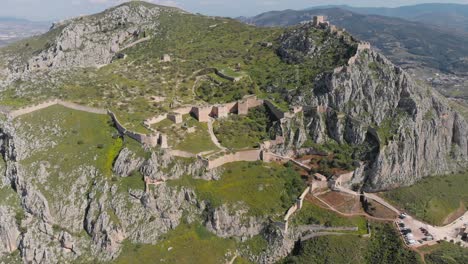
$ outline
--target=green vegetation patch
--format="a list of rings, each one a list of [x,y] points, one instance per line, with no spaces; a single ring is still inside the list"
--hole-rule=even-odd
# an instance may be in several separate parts
[[[289,256],[279,263],[309,264],[336,263],[362,264],[366,263],[371,264],[380,263],[378,264],[413,263],[422,263],[416,253],[406,248],[396,232],[390,224],[379,224],[375,223],[372,228],[372,236],[369,238],[352,235],[332,236],[327,236],[317,237],[300,243]]]
[[[233,256],[236,249],[236,242],[232,239],[226,239],[220,238],[212,234],[201,225],[196,223],[190,224],[186,224],[182,223],[175,229],[164,235],[161,242],[155,245],[133,244],[125,241],[123,251],[115,263],[119,264],[134,263],[181,263],[194,264],[198,263],[202,264],[209,263],[227,263]],[[232,257],[226,258],[226,253],[231,253]]]
[[[425,256],[425,260],[426,264],[449,264],[468,263],[468,249],[448,242],[442,241],[441,243],[430,247],[424,248],[424,251],[429,252]]]
[[[32,141],[48,142],[48,148],[36,147],[32,144],[31,155],[19,163],[31,174],[36,173],[40,163],[47,163],[47,182],[36,182],[50,203],[53,196],[59,196],[70,191],[71,185],[63,182],[73,182],[81,175],[80,170],[90,166],[96,168],[98,173],[109,178],[112,174],[112,168],[113,162],[117,156],[123,143],[112,123],[108,115],[100,115],[79,111],[71,110],[61,106],[53,106],[22,116],[14,121],[19,122],[23,134],[30,136]]]
[[[183,122],[180,124],[174,124],[170,119],[165,119],[157,124],[153,125],[155,129],[167,135],[169,143],[174,149],[185,151],[195,154],[202,152],[220,150],[213,142],[208,131],[208,127],[207,123],[198,122],[196,118],[188,114],[183,116]],[[195,132],[189,133],[189,128],[194,129]]]
[[[171,186],[186,186],[194,189],[198,197],[204,200],[208,200],[212,206],[217,207],[223,204],[234,205],[240,201],[247,205],[249,210],[249,215],[266,216],[278,216],[283,215],[288,208],[292,205],[306,187],[299,174],[292,169],[276,164],[268,164],[260,162],[234,162],[223,166],[224,172],[220,180],[214,181],[197,180],[187,176],[182,179],[168,182]]]
[[[259,146],[259,143],[270,139],[268,131],[271,126],[270,118],[265,106],[260,106],[255,108],[250,109],[247,116],[232,115],[228,118],[218,120],[214,125],[214,133],[222,145],[229,148],[234,149],[250,148]]]
[[[358,227],[357,234],[367,234],[367,223],[365,217],[360,216],[350,217],[344,217],[334,212],[320,207],[316,205],[309,202],[304,202],[302,209],[293,216],[291,224],[296,226],[303,225],[322,225],[330,227]]]
[[[463,205],[465,211],[468,203],[468,172],[455,174],[444,176],[435,176],[425,178],[413,186],[400,188],[384,193],[385,198],[398,205],[417,217],[432,224],[439,225],[443,225],[445,219]]]

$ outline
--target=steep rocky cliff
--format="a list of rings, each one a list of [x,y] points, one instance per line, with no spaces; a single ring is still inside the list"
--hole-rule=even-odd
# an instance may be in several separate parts
[[[161,14],[169,15],[174,12],[183,13],[180,9],[141,3],[127,3],[91,16],[81,17],[59,22],[53,25],[49,32],[40,39],[32,42],[39,46],[33,48],[29,42],[18,43],[20,49],[24,49],[27,53],[31,52],[31,56],[27,56],[23,53],[7,58],[10,72],[16,79],[34,71],[43,70],[61,70],[73,67],[91,67],[102,66],[110,63],[116,54],[136,42],[145,40],[152,37],[157,37]]]
[[[307,109],[306,116],[307,128],[312,139],[319,144],[331,139],[343,144],[358,145],[368,143],[374,148],[370,151],[363,175],[354,182],[366,182],[365,189],[369,191],[383,190],[411,184],[425,176],[443,174],[466,167],[467,156],[467,123],[461,115],[449,107],[447,100],[431,88],[413,81],[409,75],[389,61],[382,55],[372,50],[366,49],[358,51],[355,59],[347,66],[337,68],[331,73],[324,73],[317,77],[312,88],[313,97],[302,94],[293,97],[292,102],[304,105]]]
[[[449,107],[446,99],[429,88],[414,81],[411,77],[380,54],[361,45],[349,34],[307,24],[286,30],[274,29],[257,30],[228,20],[184,14],[181,10],[131,2],[93,16],[74,19],[57,24],[43,38],[40,47],[23,46],[16,54],[10,49],[0,54],[17,55],[0,58],[5,83],[19,81],[0,92],[0,100],[7,106],[30,104],[18,91],[35,88],[46,97],[68,97],[97,104],[112,101],[128,123],[135,122],[140,130],[142,120],[179,103],[202,104],[196,94],[197,74],[214,65],[236,62],[234,74],[248,75],[255,87],[251,92],[257,92],[285,108],[292,105],[305,109],[291,117],[274,121],[270,130],[271,136],[282,135],[286,143],[275,147],[282,154],[305,147],[312,148],[331,142],[357,149],[351,159],[363,162],[352,183],[362,184],[366,191],[376,191],[408,185],[425,176],[446,173],[466,167],[468,159],[467,124],[462,116]],[[281,223],[267,215],[251,216],[243,203],[214,205],[190,188],[170,182],[200,180],[219,181],[222,169],[208,171],[200,158],[180,159],[161,149],[136,147],[120,137],[105,117],[97,121],[95,116],[79,119],[75,112],[64,117],[50,110],[45,116],[54,116],[46,122],[39,118],[24,122],[5,118],[0,121],[0,148],[3,160],[1,164],[0,205],[0,260],[18,249],[23,262],[39,263],[97,262],[114,260],[123,252],[125,241],[135,244],[155,244],[183,223],[199,222],[204,228],[217,236],[243,242],[255,236],[261,236],[267,243],[266,249],[260,254],[246,253],[252,261],[263,263],[273,263],[291,251],[298,236],[293,229],[287,234],[281,231]],[[171,103],[148,100],[155,94],[165,94],[153,83],[164,83],[171,87]],[[56,83],[55,90],[42,89],[40,83],[30,82],[28,86],[22,86],[22,81],[30,75]],[[82,67],[92,67],[69,83],[48,74],[72,73]],[[245,83],[233,83],[212,75],[228,92],[238,92]],[[160,40],[149,43],[157,47],[140,46],[133,51],[130,45],[149,37]],[[115,55],[125,47],[129,47],[128,59],[111,63]],[[172,62],[160,62],[160,54],[176,53]],[[161,18],[181,15],[163,25]],[[262,42],[252,43],[251,39],[261,34]],[[145,187],[144,178],[157,185]],[[104,75],[101,84],[94,86],[94,81]],[[82,90],[82,81],[93,85]],[[89,138],[102,133],[95,143]],[[201,51],[205,45],[211,49],[206,54]],[[166,30],[163,38],[158,33],[162,27]],[[186,27],[196,25],[196,29],[189,32]],[[275,37],[267,42],[262,38]],[[186,24],[175,26],[180,20]]]

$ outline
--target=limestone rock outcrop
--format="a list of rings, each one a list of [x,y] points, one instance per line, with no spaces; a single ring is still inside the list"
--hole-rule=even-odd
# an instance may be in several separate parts
[[[127,148],[123,148],[120,152],[115,162],[114,163],[113,170],[115,174],[120,176],[122,177],[126,177],[130,176],[133,172],[137,171],[143,165],[144,159],[139,157],[135,157],[137,156]]]
[[[17,249],[20,235],[17,225],[15,221],[15,212],[11,208],[0,206],[0,255],[7,254],[11,253]]]
[[[207,229],[214,233],[218,236],[223,237],[238,237],[246,239],[254,236],[260,233],[264,226],[265,221],[263,219],[259,219],[253,216],[248,216],[247,211],[240,206],[236,207],[235,209],[229,208],[225,205],[216,208],[212,208],[208,207],[208,214],[205,225]]]
[[[343,144],[359,144],[368,143],[374,147],[369,163],[365,170],[366,191],[377,191],[411,184],[425,176],[443,174],[466,167],[468,159],[467,150],[467,123],[459,113],[451,109],[446,99],[430,88],[417,83],[406,73],[394,65],[382,55],[372,50],[360,50],[353,64],[338,68],[334,72],[321,74],[316,80],[312,91],[314,96],[309,97],[300,95],[293,98],[294,103],[305,105],[308,110],[305,115],[307,128],[312,139],[320,144],[329,138]]]

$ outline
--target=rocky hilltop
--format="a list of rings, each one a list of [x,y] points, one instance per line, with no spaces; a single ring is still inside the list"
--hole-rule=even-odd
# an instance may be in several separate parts
[[[17,76],[40,70],[61,70],[76,67],[96,67],[110,63],[117,53],[136,42],[145,40],[150,37],[150,31],[153,36],[157,35],[160,24],[161,13],[168,15],[175,12],[185,13],[180,9],[135,2],[121,5],[92,16],[80,17],[55,23],[45,37],[43,46],[32,52],[30,56],[24,57],[21,53],[9,58],[9,71]],[[20,43],[26,46],[29,47],[30,43]]]
[[[123,124],[140,134],[155,132],[142,125],[144,120],[181,107],[211,103],[226,103],[241,100],[244,95],[254,94],[265,99],[285,117],[266,121],[268,137],[284,139],[274,150],[279,154],[309,152],[330,152],[329,145],[348,150],[345,157],[357,171],[351,182],[367,191],[379,191],[412,184],[423,177],[465,169],[468,160],[467,123],[463,116],[450,107],[446,99],[431,88],[415,81],[403,70],[351,35],[325,23],[317,25],[312,22],[288,29],[251,27],[230,19],[207,17],[142,2],[130,2],[92,16],[73,19],[57,24],[46,34],[0,50],[1,74],[0,104],[2,112],[54,98],[112,110]],[[283,183],[273,194],[286,194],[270,204],[280,205],[265,213],[260,207],[254,214],[246,200],[223,203],[205,190],[218,184],[222,175],[231,173],[232,169],[207,169],[204,162],[193,154],[181,159],[158,147],[143,146],[118,131],[109,116],[92,113],[80,113],[53,106],[15,119],[5,115],[0,120],[1,181],[0,188],[0,263],[94,263],[117,260],[121,254],[138,250],[143,245],[153,245],[164,242],[180,227],[195,225],[200,228],[186,232],[220,243],[243,245],[220,258],[227,261],[238,255],[258,263],[274,263],[292,251],[301,229],[293,226],[287,234],[278,220],[302,190],[301,180]],[[273,167],[250,163],[238,171],[244,175],[253,165],[261,172],[259,177],[274,177],[282,181],[295,171],[273,176]],[[266,192],[270,184],[261,183],[254,191]],[[255,250],[257,240],[266,241],[263,250]],[[190,127],[195,131],[185,133],[190,138],[202,125]],[[216,72],[234,76],[228,81]],[[292,117],[284,114],[302,108]],[[202,137],[192,140],[193,144],[203,141]],[[162,251],[179,250],[171,246]],[[187,121],[182,126],[194,125]]]

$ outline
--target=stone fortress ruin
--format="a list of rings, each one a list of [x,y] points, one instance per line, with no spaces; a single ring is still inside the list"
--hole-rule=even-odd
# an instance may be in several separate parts
[[[232,114],[247,115],[250,109],[263,105],[270,114],[272,119],[281,123],[281,124],[303,112],[303,108],[299,106],[293,106],[288,111],[284,111],[279,108],[270,100],[257,98],[257,95],[247,95],[241,99],[233,102],[209,105],[188,105],[172,109],[168,112],[144,120],[143,125],[152,132],[150,134],[143,134],[126,129],[113,112],[109,110],[89,107],[56,99],[39,104],[12,111],[6,113],[10,119],[54,105],[61,105],[76,110],[99,114],[109,114],[120,134],[125,135],[144,145],[166,149],[170,148],[167,135],[155,130],[150,126],[167,119],[176,124],[183,123],[183,115],[192,115],[199,122],[209,123],[214,119],[225,118]],[[248,149],[236,151],[229,151],[225,149],[221,149],[213,155],[207,157],[200,154],[187,155],[181,151],[170,150],[171,155],[187,158],[192,157],[202,161],[208,170],[217,168],[231,162],[243,161],[286,162],[290,162],[295,166],[310,172],[311,168],[294,159],[294,154],[283,156],[274,153],[275,147],[285,143],[285,138],[277,135],[275,139],[259,143],[260,147],[255,149]],[[349,184],[354,175],[354,171],[345,174],[336,176],[329,179],[318,177],[309,182],[307,189],[303,192],[294,205],[287,212],[282,223],[285,231],[287,231],[289,218],[297,211],[302,208],[302,203],[306,194],[330,185],[338,187]],[[313,18],[313,25],[322,29],[327,29],[338,34],[343,31],[330,24],[324,16],[318,16]],[[360,53],[371,48],[370,42],[360,42],[355,55],[349,59],[348,66],[355,63]],[[149,178],[144,178],[147,191],[149,186],[163,184],[164,180],[156,180]],[[161,57],[161,62],[171,62],[171,56],[167,54]],[[318,112],[327,112],[327,106],[316,106]],[[334,70],[343,70],[347,66],[342,66]]]

